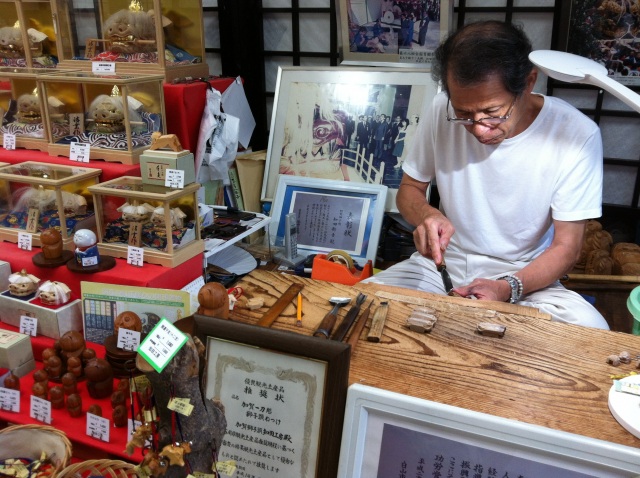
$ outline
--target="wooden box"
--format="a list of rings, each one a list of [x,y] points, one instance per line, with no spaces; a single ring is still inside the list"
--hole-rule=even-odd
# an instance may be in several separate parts
[[[100,159],[128,164],[137,164],[141,153],[148,148],[152,140],[152,132],[166,132],[164,101],[163,77],[159,75],[102,75],[85,72],[59,71],[50,75],[39,75],[37,79],[41,93],[50,103],[52,98],[62,101],[65,105],[63,129],[52,115],[47,112],[45,125],[48,131],[48,153],[54,156],[70,156],[72,144],[89,145],[89,159]]]
[[[80,166],[76,167],[28,161],[0,167],[0,240],[18,243],[19,233],[32,233],[32,245],[41,247],[40,232],[53,227],[59,229],[66,249],[72,250],[74,246],[72,241],[73,233],[79,229],[93,229],[95,224],[92,197],[87,187],[98,183],[101,170]]]
[[[35,362],[30,337],[21,333],[4,330],[0,330],[0,368],[8,369],[16,375],[20,377],[25,375],[35,368]]]
[[[195,183],[195,164],[194,155],[187,150],[178,152],[162,150],[146,150],[140,157],[140,164],[142,181],[146,184],[165,185],[166,173],[166,169],[180,170],[184,171],[184,184]]]
[[[116,257],[127,258],[129,246],[143,247],[144,253],[144,261],[169,267],[174,267],[202,253],[204,249],[204,242],[201,238],[197,199],[196,195],[200,185],[196,183],[188,184],[182,189],[173,189],[158,185],[144,184],[141,178],[125,176],[90,187],[89,191],[93,194],[96,214],[99,253]],[[135,212],[130,209],[124,209],[128,206],[138,208]]]
[[[205,50],[202,0],[97,0],[93,5],[97,4],[98,9],[73,8],[72,0],[52,0],[58,15],[58,29],[64,32],[61,36],[63,44],[59,67],[65,69],[82,69],[86,71],[109,70],[118,74],[161,74],[168,81],[184,77],[208,77],[209,71],[205,59]]]
[[[0,18],[0,26],[3,30],[7,42],[0,47],[0,67],[21,68],[54,68],[57,62],[58,50],[57,46],[58,38],[54,24],[54,17],[50,0],[31,0],[27,1],[15,0],[0,0],[0,10],[2,14]]]
[[[38,302],[40,300],[33,297],[27,299],[12,296],[6,291],[0,294],[0,320],[15,327],[20,327],[20,317],[25,316],[32,317],[37,319],[37,334],[56,339],[60,338],[65,333],[72,330],[81,331],[83,327],[82,312],[82,303],[80,299],[76,299],[69,302],[56,308],[42,306]]]

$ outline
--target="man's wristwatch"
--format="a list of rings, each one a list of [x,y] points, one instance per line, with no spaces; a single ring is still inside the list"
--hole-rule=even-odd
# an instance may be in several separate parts
[[[523,285],[521,280],[517,277],[513,275],[504,275],[506,276],[499,277],[498,280],[503,280],[507,281],[510,286],[511,290],[511,295],[508,301],[512,304],[517,303],[520,299],[522,295],[523,291]]]

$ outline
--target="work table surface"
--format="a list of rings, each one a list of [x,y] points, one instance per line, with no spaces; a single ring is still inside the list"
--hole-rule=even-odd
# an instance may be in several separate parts
[[[382,338],[378,343],[366,341],[368,325],[351,355],[349,384],[359,383],[415,397],[634,447],[640,447],[640,440],[625,430],[612,416],[607,405],[612,375],[636,370],[637,360],[615,367],[606,363],[607,356],[626,350],[634,357],[640,355],[640,336],[600,330],[554,322],[536,309],[503,303],[456,298],[373,284],[343,285],[274,272],[255,270],[238,283],[247,297],[263,297],[265,305],[257,310],[234,308],[230,319],[254,324],[293,282],[303,283],[303,326],[297,328],[295,300],[286,307],[271,327],[311,336],[324,316],[332,307],[330,297],[351,297],[351,303],[340,309],[337,326],[355,300],[359,291],[368,295],[362,310],[374,299],[369,322],[377,305],[385,301],[390,305]],[[438,321],[431,333],[423,334],[411,331],[404,324],[413,310],[422,304],[435,309]],[[474,331],[479,321],[506,325],[506,334],[501,338],[483,337]]]

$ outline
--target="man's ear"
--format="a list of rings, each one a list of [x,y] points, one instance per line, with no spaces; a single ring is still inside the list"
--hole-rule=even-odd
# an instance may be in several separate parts
[[[533,91],[535,84],[537,80],[538,72],[537,68],[533,68],[531,72],[529,74],[527,78],[527,80],[526,93],[530,93]]]

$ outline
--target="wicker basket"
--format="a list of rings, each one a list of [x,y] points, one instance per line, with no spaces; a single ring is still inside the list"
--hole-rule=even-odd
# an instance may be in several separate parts
[[[63,469],[58,476],[58,478],[85,478],[91,476],[101,476],[107,478],[137,478],[133,464],[118,460],[100,459],[89,460],[70,465]]]
[[[60,476],[59,473],[70,461],[72,450],[71,444],[64,432],[47,425],[27,424],[29,425],[15,425],[0,429],[0,459],[17,458],[40,459],[43,450],[51,460],[53,464],[49,476],[53,478]]]

